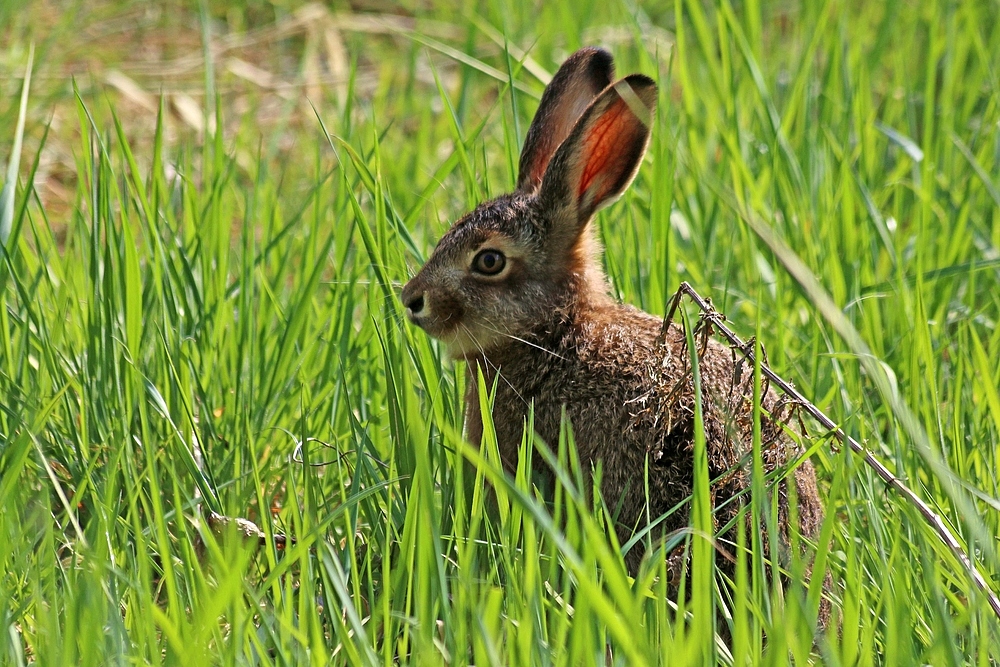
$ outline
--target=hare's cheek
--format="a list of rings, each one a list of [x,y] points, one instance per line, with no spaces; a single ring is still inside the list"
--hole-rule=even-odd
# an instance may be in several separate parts
[[[423,326],[432,335],[446,335],[455,329],[460,325],[465,314],[465,309],[459,297],[451,292],[439,292],[431,294],[430,300],[433,317]]]

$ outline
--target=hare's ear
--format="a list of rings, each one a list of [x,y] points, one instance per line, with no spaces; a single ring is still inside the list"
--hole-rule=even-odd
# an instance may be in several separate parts
[[[517,188],[521,192],[535,192],[539,186],[551,157],[570,133],[576,122],[587,107],[613,80],[614,70],[612,56],[603,49],[588,47],[578,51],[565,61],[544,91],[539,107],[529,129],[521,155]]]
[[[539,194],[540,206],[554,233],[575,239],[595,212],[621,195],[635,176],[647,147],[657,95],[656,82],[643,75],[635,74],[627,77],[608,87],[587,109],[553,157],[545,173]]]

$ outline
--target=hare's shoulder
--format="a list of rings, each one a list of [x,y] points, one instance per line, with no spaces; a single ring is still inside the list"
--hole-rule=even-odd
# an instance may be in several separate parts
[[[647,313],[627,304],[611,303],[577,322],[574,344],[577,360],[591,372],[606,375],[610,381],[626,381],[639,391],[647,391],[659,383],[668,382],[671,386],[690,373],[691,355],[687,345],[687,336],[680,325],[672,322],[664,333],[662,318]],[[704,338],[699,335],[696,342],[703,386],[710,395],[731,390],[734,376],[734,353],[728,346],[712,337]]]
[[[662,320],[630,305],[611,302],[589,312],[577,322],[577,350],[580,360],[587,364],[607,368],[628,369],[645,363],[655,355],[658,346],[657,339],[661,331]]]

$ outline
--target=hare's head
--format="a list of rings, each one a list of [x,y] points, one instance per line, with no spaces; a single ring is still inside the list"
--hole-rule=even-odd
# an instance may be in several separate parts
[[[616,199],[630,184],[646,150],[656,98],[656,84],[646,76],[632,75],[613,83],[613,58],[604,50],[589,48],[576,52],[560,68],[545,91],[524,144],[516,191],[484,203],[455,223],[442,238],[422,270],[404,287],[401,297],[410,320],[446,344],[454,358],[489,352],[531,332],[569,302],[607,298],[605,279],[596,256],[597,245],[587,227],[596,210]]]

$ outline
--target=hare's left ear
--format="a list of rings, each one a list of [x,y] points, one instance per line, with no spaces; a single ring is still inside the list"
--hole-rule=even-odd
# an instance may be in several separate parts
[[[556,235],[576,238],[596,211],[622,194],[634,177],[647,148],[658,89],[653,79],[635,73],[607,87],[586,110],[552,158],[546,170],[539,193],[540,210]]]
[[[567,59],[556,73],[544,92],[538,109],[527,134],[520,159],[517,191],[529,193],[537,191],[549,162],[555,152],[570,133],[578,119],[595,98],[611,83],[614,75],[613,59],[609,52],[599,48],[589,47],[579,50]]]

